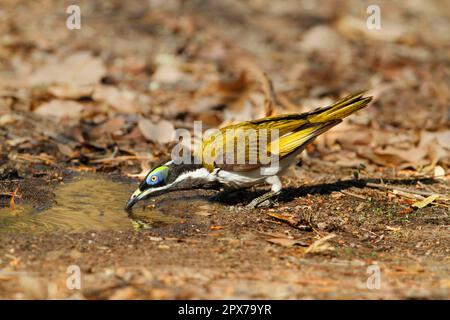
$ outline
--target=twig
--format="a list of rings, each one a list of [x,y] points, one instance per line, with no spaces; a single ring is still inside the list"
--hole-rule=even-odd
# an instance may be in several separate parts
[[[438,193],[434,190],[434,189],[429,186],[426,185],[419,181],[418,182],[417,181],[418,185],[427,190],[436,194]]]
[[[293,103],[283,94],[278,94],[278,100],[280,104],[284,109],[293,113],[298,113],[304,109],[304,107]]]
[[[433,192],[419,190],[415,189],[411,189],[394,186],[369,182],[368,181],[365,185],[368,187],[380,189],[391,190],[396,190],[405,192],[418,195],[426,196],[437,195],[443,198],[448,198],[448,196],[441,194]]]
[[[365,196],[353,193],[348,191],[342,190],[340,192],[347,195],[363,200],[367,200],[367,198]]]
[[[276,107],[278,104],[272,81],[269,79],[268,75],[264,72],[262,72],[260,76],[260,81],[262,82],[262,86],[265,96],[265,110],[266,116],[271,116],[275,114],[276,112]]]
[[[15,197],[21,198],[21,195],[19,193],[19,187],[18,185],[14,191],[10,193],[11,198],[10,201],[10,207],[13,211],[15,208]]]
[[[291,217],[290,217],[283,215],[274,213],[266,212],[267,215],[275,219],[288,224],[289,225],[297,229],[305,231],[309,231],[313,229],[310,225],[302,225],[300,221],[296,220]]]
[[[154,158],[147,156],[119,156],[117,157],[111,157],[99,159],[92,160],[89,162],[94,163],[99,163],[116,161],[120,161],[137,160],[149,160]]]
[[[265,97],[265,117],[271,116],[277,114],[276,109],[279,105],[272,81],[271,81],[266,73],[261,69],[259,65],[254,62],[254,61],[247,58],[242,58],[241,61],[245,69],[246,69],[261,83],[263,92]]]
[[[392,190],[394,191],[390,193],[399,196],[403,196],[412,199],[416,199],[421,200],[425,198],[425,197],[420,195],[411,193],[398,190]]]

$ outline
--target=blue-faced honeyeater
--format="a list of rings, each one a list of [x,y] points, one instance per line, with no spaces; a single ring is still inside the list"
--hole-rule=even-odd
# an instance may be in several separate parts
[[[152,169],[147,175],[139,187],[131,196],[126,205],[127,210],[139,201],[151,195],[157,195],[177,190],[198,189],[210,185],[219,184],[229,188],[244,188],[265,182],[271,185],[271,191],[253,200],[248,206],[255,207],[279,193],[283,187],[279,177],[288,167],[295,162],[295,158],[310,143],[319,135],[341,122],[346,117],[368,105],[373,97],[364,97],[362,92],[341,99],[329,106],[317,109],[307,113],[278,115],[255,120],[242,122],[222,128],[212,135],[203,139],[200,147],[195,157],[201,160],[188,163],[179,163],[179,161],[170,160]],[[260,146],[261,142],[245,138],[230,150],[226,146],[229,132],[236,132],[234,139],[238,134],[245,135],[250,132],[258,134],[264,130],[277,130],[276,141],[268,139],[266,146]],[[276,154],[278,161],[276,166],[261,162],[258,151],[262,147]],[[249,160],[254,155],[254,161],[237,162],[217,161],[218,157],[223,160],[229,158],[230,152],[232,153],[232,159],[238,159],[237,154],[245,152],[245,159]],[[219,136],[227,136],[223,139],[218,139]]]

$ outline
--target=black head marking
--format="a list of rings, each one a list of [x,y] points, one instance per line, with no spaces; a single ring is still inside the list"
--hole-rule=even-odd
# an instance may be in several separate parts
[[[183,164],[185,163],[177,164],[173,163],[169,165],[169,173],[167,179],[167,183],[171,183],[175,181],[180,175],[186,172],[194,171],[203,167],[202,164],[194,164],[196,163],[188,164]]]
[[[202,164],[195,164],[193,160],[191,164],[182,163],[178,164],[167,159],[162,161],[153,167],[149,172],[149,174],[156,168],[161,166],[165,166],[169,167],[168,175],[163,184],[156,185],[159,187],[169,184],[173,182],[182,174],[186,172],[193,171],[202,168]],[[139,190],[142,191],[152,187],[152,186],[147,183],[147,179],[148,173],[146,177],[139,186]]]

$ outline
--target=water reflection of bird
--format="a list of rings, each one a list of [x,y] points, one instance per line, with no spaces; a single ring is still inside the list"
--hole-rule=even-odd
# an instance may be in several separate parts
[[[363,92],[345,97],[329,106],[317,109],[308,113],[280,115],[240,123],[222,128],[202,141],[201,145],[194,159],[198,163],[180,163],[174,159],[157,166],[150,171],[138,188],[131,196],[125,208],[130,210],[135,203],[151,195],[155,196],[172,191],[202,188],[215,183],[219,183],[225,187],[242,188],[266,182],[271,185],[271,191],[266,193],[252,201],[248,206],[254,208],[281,192],[282,186],[279,176],[295,161],[295,157],[310,143],[319,135],[340,123],[342,119],[357,111],[366,107],[373,97],[363,97]],[[266,139],[261,139],[264,133]]]

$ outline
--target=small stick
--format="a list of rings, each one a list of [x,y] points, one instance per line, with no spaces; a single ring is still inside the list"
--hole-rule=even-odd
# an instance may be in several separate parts
[[[286,223],[291,226],[297,229],[305,231],[309,231],[314,228],[308,225],[302,225],[301,222],[296,220],[291,217],[286,216],[269,212],[265,212],[267,215],[279,221]]]
[[[418,185],[419,185],[423,188],[431,192],[436,193],[437,193],[434,189],[429,186],[426,185],[419,181],[418,180]]]
[[[395,195],[402,196],[409,198],[421,200],[424,199],[424,196],[419,195],[411,193],[398,190],[394,190],[393,192],[390,192]]]
[[[367,200],[367,198],[365,196],[353,193],[348,191],[342,190],[340,192],[346,195],[347,195],[363,200]]]
[[[263,93],[264,93],[265,99],[264,105],[265,105],[265,117],[271,116],[276,114],[276,109],[279,105],[276,93],[273,86],[272,82],[266,73],[261,69],[259,65],[252,60],[246,58],[242,58],[241,62],[246,70],[247,69],[261,84]]]
[[[405,192],[413,194],[425,196],[438,195],[443,198],[448,198],[448,196],[442,194],[426,191],[419,190],[415,189],[411,190],[411,189],[393,186],[382,184],[368,182],[368,183],[364,184],[368,187],[375,188],[389,190],[396,190]]]
[[[108,162],[119,161],[138,160],[148,160],[152,159],[152,157],[146,156],[120,156],[116,157],[111,157],[99,159],[92,160],[89,162],[94,163],[99,163]]]

